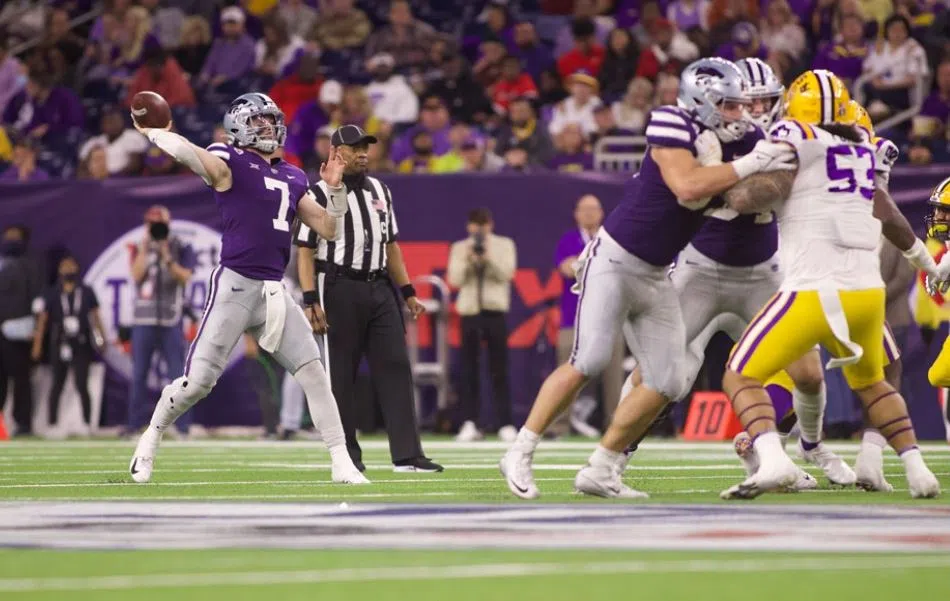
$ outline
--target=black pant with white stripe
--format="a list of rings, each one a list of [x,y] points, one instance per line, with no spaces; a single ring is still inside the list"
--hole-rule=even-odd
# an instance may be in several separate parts
[[[356,439],[357,409],[354,394],[355,381],[360,362],[365,355],[369,364],[372,382],[381,408],[389,440],[391,456],[394,462],[423,456],[415,412],[412,377],[400,306],[389,280],[385,278],[363,281],[320,273],[318,277],[321,284],[321,301],[330,328],[325,338],[325,362],[330,375],[332,389],[338,405],[349,453],[355,463],[361,461],[361,449]]]

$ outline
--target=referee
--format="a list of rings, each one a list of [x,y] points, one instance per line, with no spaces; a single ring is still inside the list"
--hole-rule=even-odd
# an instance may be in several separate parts
[[[331,141],[345,161],[344,180],[349,205],[340,239],[335,241],[319,239],[316,233],[298,221],[295,227],[294,244],[298,246],[298,268],[306,313],[316,333],[323,335],[326,368],[330,375],[332,390],[338,404],[350,456],[361,471],[365,470],[356,436],[355,380],[361,359],[366,355],[375,390],[381,392],[379,400],[389,439],[395,472],[441,472],[443,468],[424,457],[416,421],[413,384],[400,305],[392,283],[396,284],[414,319],[425,311],[410,282],[397,239],[398,229],[390,191],[383,182],[367,175],[369,145],[378,141],[355,125],[343,125],[332,134]],[[328,194],[325,182],[321,181],[311,188],[319,203],[326,207]]]

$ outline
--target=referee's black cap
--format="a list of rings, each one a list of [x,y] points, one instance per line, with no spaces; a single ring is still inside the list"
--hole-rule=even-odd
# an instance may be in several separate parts
[[[367,134],[361,127],[351,124],[340,126],[332,135],[331,138],[331,143],[334,147],[343,145],[356,146],[365,143],[374,144],[378,142],[377,137]]]

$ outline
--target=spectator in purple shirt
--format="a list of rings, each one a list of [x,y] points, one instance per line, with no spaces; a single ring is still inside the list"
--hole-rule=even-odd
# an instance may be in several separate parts
[[[201,71],[200,78],[201,82],[216,88],[227,82],[238,80],[253,70],[255,62],[255,44],[252,38],[246,34],[244,29],[245,17],[244,13],[240,8],[231,6],[223,10],[220,17],[223,36],[214,40],[211,50]]]
[[[47,73],[34,72],[30,73],[26,87],[13,98],[4,111],[3,122],[10,125],[16,132],[40,139],[52,134],[61,134],[82,126],[84,122],[84,112],[80,100],[72,90],[61,86],[54,86]]]
[[[16,142],[14,146],[12,164],[0,174],[0,181],[9,182],[13,181],[24,182],[46,181],[50,179],[50,175],[44,170],[36,166],[36,142],[30,138],[24,137]]]
[[[420,122],[405,132],[394,141],[391,150],[391,158],[396,165],[412,155],[412,146],[414,135],[420,131],[426,131],[431,135],[433,156],[441,156],[451,150],[451,143],[449,137],[451,127],[450,116],[442,99],[439,95],[432,94],[424,98],[421,105]]]
[[[721,45],[714,55],[733,61],[753,57],[766,60],[768,56],[768,51],[762,43],[756,26],[749,22],[741,22],[734,25],[731,32],[732,42]]]
[[[509,52],[513,51],[515,47],[511,17],[509,13],[507,0],[490,0],[479,16],[477,22],[471,30],[471,34],[466,36],[464,43],[466,47],[475,47],[483,38],[496,38],[502,41]]]
[[[516,24],[514,28],[514,39],[515,47],[512,54],[520,58],[526,72],[531,76],[534,81],[538,81],[541,73],[555,65],[552,51],[540,43],[533,23],[525,20]]]
[[[297,158],[297,164],[301,164],[312,154],[315,141],[319,130],[332,122],[334,117],[340,118],[340,109],[344,94],[342,85],[338,81],[330,80],[323,83],[320,87],[317,99],[302,104],[297,110],[288,127],[288,133],[285,148],[285,152]]]
[[[864,37],[864,22],[858,15],[846,15],[841,17],[839,26],[840,34],[840,40],[836,42],[826,42],[821,45],[813,61],[812,68],[829,70],[837,75],[849,85],[861,75],[863,63],[868,53],[868,44]]]
[[[575,123],[571,123],[564,126],[563,130],[554,138],[557,152],[548,164],[551,169],[564,172],[576,172],[593,170],[593,157],[587,148],[581,126]]]

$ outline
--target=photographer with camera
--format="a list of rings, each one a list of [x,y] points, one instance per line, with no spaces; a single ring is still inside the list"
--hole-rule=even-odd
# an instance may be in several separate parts
[[[131,435],[148,421],[154,407],[143,407],[145,398],[159,398],[155,391],[149,392],[147,382],[154,354],[158,352],[164,361],[165,374],[173,377],[184,372],[185,342],[181,324],[182,319],[184,288],[191,277],[196,263],[195,255],[190,247],[171,234],[169,209],[156,204],[145,213],[145,236],[134,252],[131,273],[135,288],[133,323],[131,330],[131,341],[133,370],[125,435]],[[179,432],[186,436],[191,420],[190,413],[186,413],[175,422]]]
[[[477,208],[469,213],[467,227],[469,238],[454,243],[451,248],[447,275],[448,283],[459,290],[456,302],[456,309],[461,317],[462,339],[462,362],[461,385],[459,394],[463,423],[456,440],[467,443],[483,437],[477,425],[479,414],[480,390],[480,375],[479,364],[482,342],[487,344],[490,375],[499,437],[506,442],[514,441],[517,433],[512,423],[509,385],[506,313],[510,310],[511,284],[516,268],[516,249],[513,239],[493,234],[494,225],[491,212],[486,208]]]

